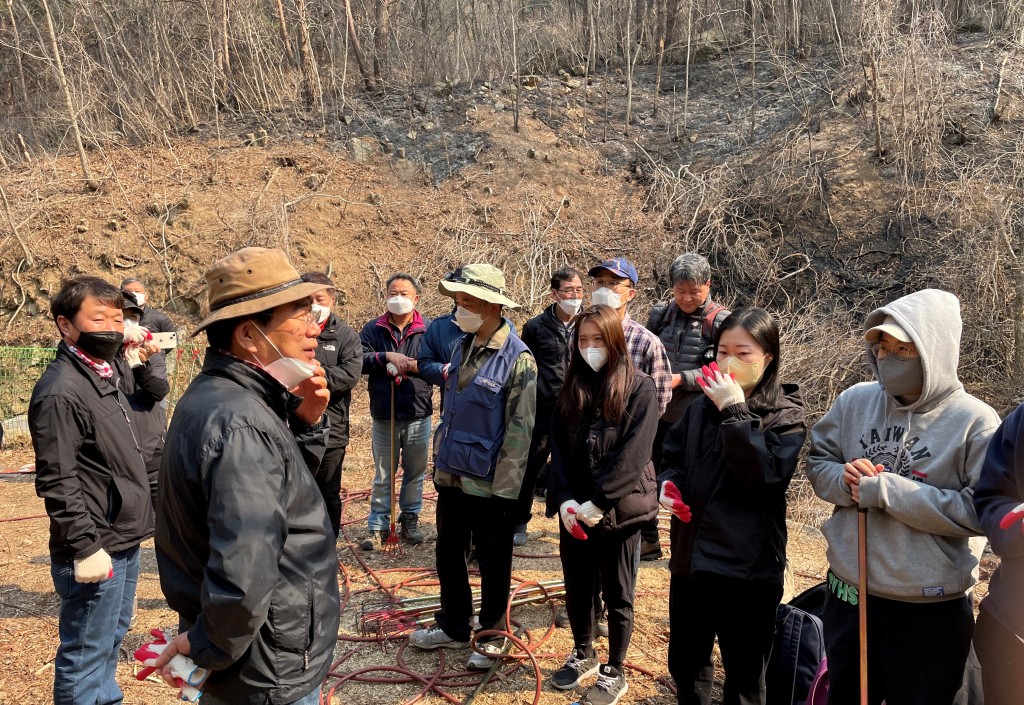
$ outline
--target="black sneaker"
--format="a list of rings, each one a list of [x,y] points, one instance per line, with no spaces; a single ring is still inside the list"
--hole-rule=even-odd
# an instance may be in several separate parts
[[[556,616],[555,621],[556,626],[560,628],[566,628],[570,626],[570,621],[568,617],[566,609],[563,605],[559,610]]]
[[[550,682],[553,687],[560,690],[570,690],[579,687],[581,680],[589,677],[598,672],[599,664],[595,657],[586,657],[582,649],[574,648],[563,666],[552,674]]]
[[[517,547],[522,547],[527,545],[528,541],[527,528],[527,523],[516,525],[513,538],[513,545]]]
[[[590,688],[581,702],[581,705],[615,705],[628,690],[628,685],[623,674],[609,665],[600,665],[597,682]]]
[[[607,638],[609,633],[608,630],[607,614],[602,614],[598,619],[595,625],[595,635],[601,637]]]
[[[398,519],[401,525],[400,534],[402,539],[407,543],[411,545],[418,545],[424,542],[425,538],[419,527],[417,515],[410,512],[403,512]]]
[[[663,556],[660,541],[656,541],[650,542],[646,541],[642,541],[640,551],[640,561],[651,561],[660,560]]]

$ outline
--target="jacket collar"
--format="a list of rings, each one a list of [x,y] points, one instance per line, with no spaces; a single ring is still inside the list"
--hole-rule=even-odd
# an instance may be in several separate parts
[[[109,380],[103,379],[91,369],[70,350],[63,340],[58,343],[57,356],[62,357],[70,362],[78,372],[92,384],[99,396],[103,396],[116,393],[118,388],[117,382],[123,375],[123,367],[117,364],[116,359],[110,363],[114,373],[113,377]]]
[[[549,326],[560,332],[565,332],[572,329],[567,327],[558,317],[557,312],[558,303],[553,303],[544,309],[541,320]]]
[[[324,326],[320,333],[317,337],[318,341],[323,340],[333,341],[338,339],[337,331],[340,325],[340,321],[334,313],[331,313],[326,321]]]
[[[425,332],[426,328],[422,316],[418,309],[414,309],[412,319],[410,325],[406,328],[402,337],[403,339],[412,334]],[[399,329],[390,322],[390,313],[386,313],[374,321],[375,326],[384,328],[390,332],[394,332]]]
[[[203,373],[228,379],[254,394],[267,404],[279,417],[284,418],[301,404],[301,398],[289,392],[279,382],[257,367],[229,354],[208,347],[203,366]]]

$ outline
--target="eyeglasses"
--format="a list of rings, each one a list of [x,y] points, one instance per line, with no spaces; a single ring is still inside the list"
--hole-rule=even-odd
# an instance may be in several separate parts
[[[585,291],[583,287],[579,286],[580,287],[566,288],[560,288],[556,290],[559,293],[567,295],[572,294],[582,295]]]
[[[622,282],[604,279],[597,279],[593,281],[593,288],[596,289],[603,288],[614,289],[624,287],[628,288],[632,285],[627,282]]]
[[[894,347],[881,343],[875,343],[870,347],[877,359],[881,360],[891,354],[898,360],[905,361],[916,354],[916,349],[913,345],[899,344]]]

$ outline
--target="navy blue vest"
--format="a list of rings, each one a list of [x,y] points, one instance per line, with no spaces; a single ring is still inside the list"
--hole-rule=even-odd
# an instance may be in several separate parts
[[[458,390],[458,379],[462,358],[462,345],[457,345],[453,355],[445,388],[440,442],[435,459],[435,467],[456,475],[493,481],[495,469],[506,431],[505,419],[507,398],[506,385],[516,359],[529,349],[511,329],[508,337],[500,349],[488,359],[464,390]]]

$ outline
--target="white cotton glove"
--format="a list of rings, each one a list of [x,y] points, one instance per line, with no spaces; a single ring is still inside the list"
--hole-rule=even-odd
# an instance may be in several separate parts
[[[721,372],[716,363],[712,362],[711,367],[707,366],[702,367],[703,376],[697,378],[697,382],[707,396],[717,407],[721,411],[733,405],[745,402],[745,396],[741,387],[730,375],[725,375]]]
[[[125,358],[133,368],[143,364],[144,361],[140,354],[140,350],[152,336],[148,329],[139,325],[133,321],[127,320],[124,323],[124,346]]]
[[[388,362],[386,366],[387,373],[392,377],[395,384],[399,384],[403,381],[404,377],[400,373],[398,366],[394,363]]]
[[[580,505],[577,511],[577,516],[580,521],[590,527],[597,525],[603,518],[605,513],[590,501],[588,501]]]
[[[449,375],[450,363],[448,363],[443,366],[441,371],[443,379],[447,382]]]
[[[77,583],[94,583],[113,577],[113,572],[111,558],[101,547],[97,552],[83,559],[74,560],[74,576]]]
[[[684,523],[688,523],[692,518],[692,513],[690,508],[683,500],[680,492],[677,486],[671,481],[664,481],[661,486],[659,497],[659,501],[660,505],[669,510],[677,518]]]
[[[580,504],[574,500],[570,500],[564,501],[559,510],[561,520],[567,531],[576,538],[585,538],[586,534],[580,526],[577,518]]]

